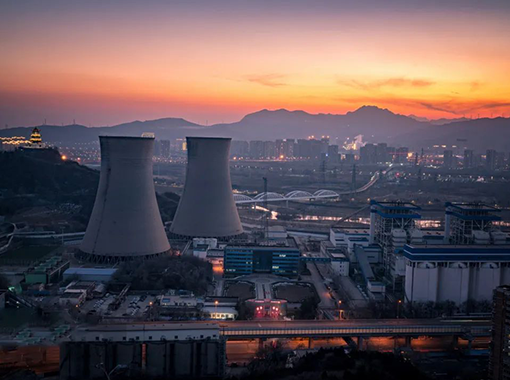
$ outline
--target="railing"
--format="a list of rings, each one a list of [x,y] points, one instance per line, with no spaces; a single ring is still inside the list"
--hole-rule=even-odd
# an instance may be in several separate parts
[[[490,326],[480,326],[466,327],[458,325],[450,325],[446,326],[442,325],[420,326],[391,326],[369,327],[338,327],[316,328],[294,328],[290,327],[284,328],[239,328],[225,327],[222,331],[222,335],[227,338],[284,337],[319,337],[323,336],[332,337],[373,336],[418,336],[422,335],[429,336],[449,336],[453,335],[462,336],[490,336]]]

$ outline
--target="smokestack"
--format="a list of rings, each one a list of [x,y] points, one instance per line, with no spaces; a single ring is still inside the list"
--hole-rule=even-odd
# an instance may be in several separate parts
[[[152,163],[154,138],[100,136],[101,158],[101,168],[100,181],[92,214],[80,249],[88,260],[99,262],[113,262],[129,260],[137,258],[149,258],[167,252],[170,247],[162,222],[155,194]]]
[[[231,139],[225,138],[187,137],[187,144],[188,158],[185,187],[170,230],[173,234],[189,237],[206,237],[225,238],[240,235],[243,231],[232,191],[229,166],[229,154]]]

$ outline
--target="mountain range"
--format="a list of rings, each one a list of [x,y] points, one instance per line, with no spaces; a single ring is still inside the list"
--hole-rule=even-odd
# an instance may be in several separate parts
[[[430,120],[416,117],[396,114],[386,109],[382,109],[375,106],[364,106],[354,111],[343,114],[311,114],[303,111],[273,110],[263,110],[247,115],[237,122],[206,126],[190,122],[181,118],[166,118],[154,120],[129,122],[109,127],[87,127],[75,124],[64,126],[44,125],[38,126],[45,141],[55,144],[89,143],[97,140],[99,135],[126,135],[139,136],[145,132],[153,132],[157,139],[173,139],[188,136],[204,136],[231,137],[236,140],[272,140],[284,138],[306,138],[311,135],[317,137],[328,135],[332,144],[340,144],[347,139],[362,134],[365,142],[384,142],[394,146],[408,146],[415,149],[436,145],[455,145],[482,151],[489,148],[504,151],[510,151],[510,118],[452,119]],[[33,127],[17,127],[0,130],[0,137],[15,136],[29,137]]]

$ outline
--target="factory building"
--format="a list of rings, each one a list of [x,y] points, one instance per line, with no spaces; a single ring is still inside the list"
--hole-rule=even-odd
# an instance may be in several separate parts
[[[105,377],[105,373],[130,378],[160,379],[165,378],[190,378],[194,379],[207,378],[223,378],[225,370],[225,342],[220,336],[220,328],[216,325],[210,324],[192,325],[184,323],[180,324],[145,324],[96,326],[78,329],[73,333],[70,341],[60,344],[60,379],[66,380],[81,379],[97,379]]]
[[[495,288],[493,295],[492,335],[491,351],[489,365],[489,379],[494,380],[510,380],[510,286],[506,285]]]
[[[101,158],[101,169],[99,185],[94,206],[84,238],[80,247],[81,255],[91,261],[105,263],[115,263],[121,261],[153,257],[168,252],[170,247],[163,225],[155,194],[152,160],[153,154],[154,138],[146,137],[124,137],[100,136]]]
[[[44,285],[58,282],[61,278],[63,274],[70,266],[70,262],[66,260],[59,256],[53,256],[33,267],[28,269],[24,274],[24,280],[25,284],[29,285],[36,284],[44,284]]]
[[[230,138],[187,137],[188,159],[185,186],[172,224],[169,231],[178,236],[189,238],[199,237],[224,239],[223,240],[240,235],[243,231],[234,199],[230,177],[229,160]]]
[[[416,225],[416,220],[421,218],[419,212],[421,208],[409,202],[378,202],[371,199],[370,214],[370,223],[369,244],[377,244],[382,248],[383,263],[386,277],[391,281],[394,289],[398,291],[402,289],[405,272],[405,263],[401,251],[402,247],[408,243],[423,243],[423,235]]]
[[[501,210],[481,203],[455,203],[447,202],[445,205],[445,244],[506,244],[506,234],[502,234],[493,224],[501,220],[500,214]]]
[[[231,245],[227,245],[224,250],[224,273],[225,277],[234,277],[256,273],[262,273],[279,275],[287,277],[297,277],[299,272],[300,252],[294,239],[290,238],[282,241],[268,241],[261,243],[252,243]]]
[[[459,305],[469,300],[478,301],[491,300],[493,290],[500,285],[510,283],[510,246],[498,245],[436,245],[430,246],[409,244],[404,247],[403,254],[405,258],[405,297],[407,302],[435,302],[452,301]]]
[[[77,267],[73,267],[66,270],[63,275],[63,280],[74,279],[85,281],[89,281],[106,283],[110,281],[113,277],[113,275],[117,272],[118,268],[91,268]]]

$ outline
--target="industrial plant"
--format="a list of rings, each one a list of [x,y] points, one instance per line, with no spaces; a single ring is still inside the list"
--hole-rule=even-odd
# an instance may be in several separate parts
[[[233,196],[229,165],[229,153],[231,138],[186,137],[188,156],[185,187],[170,230],[173,234],[190,238],[197,237],[208,237],[226,239],[242,234],[243,230]]]
[[[144,259],[154,257],[169,251],[170,247],[164,228],[156,199],[153,178],[152,162],[154,138],[142,137],[124,137],[100,136],[101,154],[101,166],[100,181],[94,206],[86,232],[80,247],[81,251],[87,260],[102,263],[112,263],[140,258]]]

